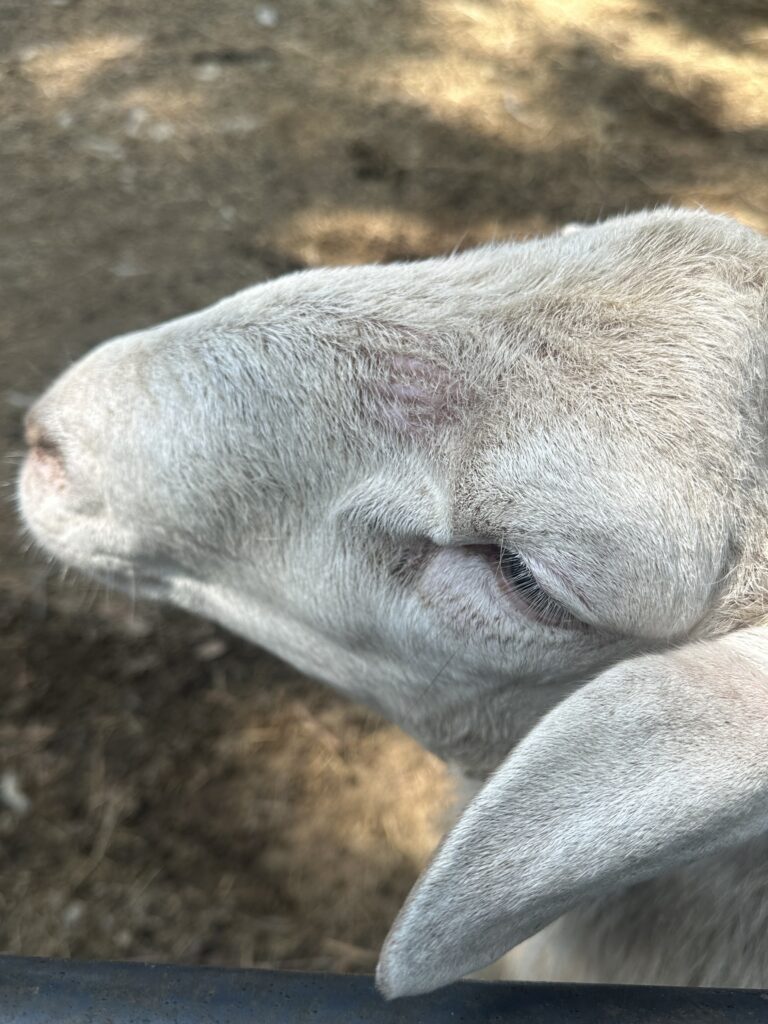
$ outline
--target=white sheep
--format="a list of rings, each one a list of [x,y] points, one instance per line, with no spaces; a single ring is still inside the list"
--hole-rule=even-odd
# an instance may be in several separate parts
[[[106,343],[69,369],[37,404],[28,420],[29,455],[20,480],[20,509],[35,538],[63,561],[117,585],[126,584],[217,620],[388,716],[473,781],[477,792],[407,900],[382,952],[378,978],[388,997],[426,991],[482,967],[512,948],[512,973],[533,979],[768,986],[768,575],[766,240],[725,217],[666,209],[617,218],[571,233],[416,263],[307,271],[251,288],[198,313]]]

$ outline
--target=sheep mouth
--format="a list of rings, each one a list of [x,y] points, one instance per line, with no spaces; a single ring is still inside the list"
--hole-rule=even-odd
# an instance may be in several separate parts
[[[29,458],[22,472],[19,489],[19,504],[24,524],[34,540],[44,552],[63,565],[71,567],[109,588],[128,594],[158,600],[168,599],[184,570],[178,562],[162,554],[139,553],[136,549],[140,543],[133,530],[121,526],[105,517],[96,502],[85,508],[74,509],[57,494],[48,491],[40,501],[36,485],[38,481],[31,478]]]

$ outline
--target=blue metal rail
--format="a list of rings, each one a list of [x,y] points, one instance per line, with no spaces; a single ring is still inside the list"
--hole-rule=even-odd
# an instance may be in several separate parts
[[[428,995],[385,1003],[375,991],[371,977],[104,962],[84,962],[32,958],[0,957],[0,1024],[507,1024],[761,1024],[768,1024],[768,991],[510,983],[462,982]]]

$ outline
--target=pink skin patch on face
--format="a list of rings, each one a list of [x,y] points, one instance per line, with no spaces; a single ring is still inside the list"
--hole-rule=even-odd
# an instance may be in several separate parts
[[[378,388],[379,399],[383,401],[385,418],[392,426],[401,431],[428,429],[451,420],[455,416],[458,391],[447,370],[427,360],[404,355],[397,355],[386,360],[385,375]]]
[[[51,489],[62,490],[66,483],[66,477],[62,458],[58,451],[36,445],[30,452],[28,456],[28,465],[39,481]]]

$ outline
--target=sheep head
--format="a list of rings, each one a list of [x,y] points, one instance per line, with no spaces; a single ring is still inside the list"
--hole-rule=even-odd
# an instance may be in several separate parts
[[[20,506],[29,530],[48,552],[87,573],[213,618],[388,716],[441,756],[482,779],[586,683],[634,655],[670,650],[690,640],[717,637],[761,621],[766,583],[765,381],[767,244],[761,237],[722,216],[663,210],[618,218],[561,236],[490,247],[421,263],[306,271],[250,288],[199,313],[107,342],[67,370],[32,409],[27,426],[30,451],[20,479]]]

